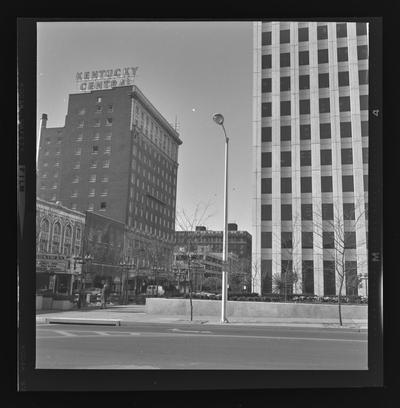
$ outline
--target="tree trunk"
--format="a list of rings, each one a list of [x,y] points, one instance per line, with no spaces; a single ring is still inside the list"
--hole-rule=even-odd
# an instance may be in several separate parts
[[[192,293],[192,282],[190,278],[190,273],[189,276],[189,286],[190,302],[190,319],[192,322],[193,318],[193,310]]]
[[[341,304],[341,293],[343,285],[343,280],[342,278],[340,285],[338,295],[338,303],[339,321],[341,327],[342,325],[342,321]]]

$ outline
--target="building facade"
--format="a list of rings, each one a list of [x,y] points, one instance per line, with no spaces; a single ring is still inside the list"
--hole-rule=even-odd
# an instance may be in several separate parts
[[[78,278],[80,271],[80,266],[76,267],[75,261],[75,257],[80,257],[82,253],[84,228],[85,224],[85,214],[62,206],[58,203],[47,202],[38,198],[36,206],[36,241],[37,245],[36,266],[36,288],[37,292],[49,291],[55,294],[63,294],[67,295],[71,294],[75,282]]]
[[[253,290],[261,294],[274,291],[276,279],[289,272],[294,277],[291,290],[296,293],[304,293],[322,296],[337,294],[340,286],[339,265],[343,265],[345,277],[345,293],[367,296],[366,287],[359,279],[367,275],[368,134],[368,25],[364,23],[286,22],[255,22],[253,34],[254,70],[253,95],[253,262]]]
[[[182,143],[177,132],[156,109],[136,86],[117,86],[109,89],[101,89],[69,95],[68,109],[64,128],[47,128],[47,114],[42,116],[37,171],[37,197],[53,202],[60,201],[63,206],[79,211],[94,211],[125,224],[130,231],[127,245],[133,247],[146,245],[151,241],[161,242],[165,251],[171,255],[174,241],[178,158],[178,147]]]

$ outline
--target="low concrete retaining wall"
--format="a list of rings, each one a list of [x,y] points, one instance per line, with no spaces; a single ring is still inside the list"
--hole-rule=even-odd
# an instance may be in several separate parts
[[[316,319],[333,318],[337,318],[338,314],[338,304],[315,304],[293,303],[256,302],[236,301],[227,301],[227,316],[237,317],[292,318],[312,318]],[[190,299],[183,299],[146,298],[145,312],[149,314],[162,315],[190,315]],[[221,312],[221,301],[211,300],[203,300],[193,299],[193,316],[219,316]],[[343,319],[368,319],[368,305],[342,305],[342,315]]]
[[[36,295],[36,310],[41,310],[43,305],[43,296],[39,295]]]

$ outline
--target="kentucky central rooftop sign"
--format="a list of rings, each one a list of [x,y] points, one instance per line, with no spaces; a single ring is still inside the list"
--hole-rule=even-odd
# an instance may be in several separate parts
[[[124,67],[126,68],[121,68],[102,70],[81,72],[77,72],[75,77],[77,86],[80,91],[87,91],[103,89],[108,89],[114,87],[133,85],[134,80],[138,67]]]

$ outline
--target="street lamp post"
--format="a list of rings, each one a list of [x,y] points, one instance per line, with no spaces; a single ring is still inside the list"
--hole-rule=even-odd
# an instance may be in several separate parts
[[[128,281],[128,270],[132,269],[134,265],[133,264],[130,260],[127,262],[124,260],[120,262],[121,272],[125,271],[125,274],[121,273],[121,288],[120,301],[122,304],[126,304],[128,300],[127,297],[127,293],[128,287],[127,289]]]
[[[222,126],[224,132],[225,138],[225,167],[224,190],[224,220],[223,243],[223,254],[222,277],[222,298],[221,319],[221,323],[227,323],[228,321],[226,314],[227,292],[227,283],[228,279],[227,264],[228,242],[228,224],[227,220],[228,214],[228,153],[229,138],[227,136],[226,131],[223,124],[224,122],[224,118],[222,114],[217,113],[213,115],[213,119],[218,125]]]

